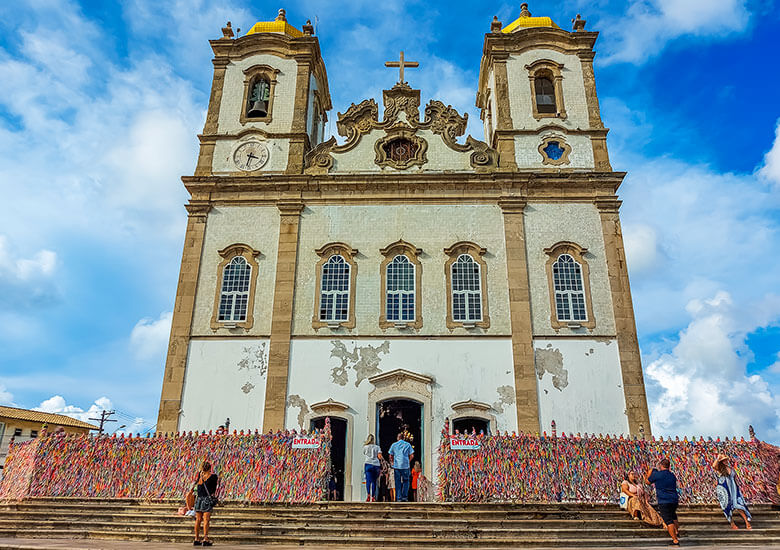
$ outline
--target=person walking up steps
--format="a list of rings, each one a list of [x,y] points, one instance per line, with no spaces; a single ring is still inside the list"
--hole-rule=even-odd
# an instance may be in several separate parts
[[[736,480],[734,470],[728,457],[721,454],[717,458],[713,464],[713,468],[718,472],[718,484],[716,490],[717,496],[721,507],[732,529],[737,530],[738,528],[733,518],[734,512],[738,513],[743,519],[747,530],[752,530],[751,522],[752,518]]]
[[[677,489],[677,478],[670,470],[670,462],[666,457],[659,461],[659,469],[648,469],[646,473],[646,483],[655,485],[658,504],[657,509],[664,523],[664,526],[672,539],[672,545],[679,545],[678,533],[679,531],[679,523],[677,515],[677,511],[679,500]]]
[[[364,445],[363,452],[366,457],[364,467],[366,482],[367,497],[366,502],[377,502],[377,488],[381,467],[381,461],[382,457],[381,448],[375,444],[375,439],[373,434],[369,434],[367,439]]]
[[[403,439],[403,433],[398,433],[396,442],[390,448],[388,453],[394,470],[397,502],[407,502],[410,482],[410,460],[414,457],[413,446]]]

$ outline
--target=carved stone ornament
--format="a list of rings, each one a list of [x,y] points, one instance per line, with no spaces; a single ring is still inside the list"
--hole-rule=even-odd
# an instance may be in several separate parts
[[[411,88],[405,84],[396,84],[392,89],[383,91],[384,109],[383,120],[379,122],[379,107],[373,99],[367,99],[358,104],[352,104],[345,113],[338,113],[337,128],[340,135],[346,138],[344,145],[338,145],[334,138],[320,144],[305,155],[305,173],[314,175],[328,173],[334,166],[333,155],[345,153],[355,148],[363,136],[376,129],[385,130],[388,135],[380,140],[384,144],[398,136],[395,129],[403,128],[410,133],[405,136],[415,143],[412,137],[419,130],[430,130],[433,134],[441,136],[444,143],[452,150],[463,153],[471,151],[470,164],[478,172],[492,171],[498,167],[498,152],[483,142],[468,136],[464,145],[455,141],[466,132],[468,114],[461,115],[451,106],[432,99],[424,109],[424,120],[419,121],[420,91]],[[411,162],[396,160],[389,163],[387,151],[380,154],[377,148],[381,147],[378,142],[374,145],[377,152],[377,164],[401,169],[420,164],[420,159],[424,157],[425,150],[420,150],[415,153]],[[404,150],[403,143],[397,143],[397,150]],[[425,143],[421,137],[415,138]]]
[[[416,130],[406,126],[395,126],[388,131],[386,136],[376,141],[374,147],[376,154],[375,163],[381,167],[389,167],[402,170],[417,165],[421,166],[427,162],[426,152],[428,145],[426,141],[415,134]]]
[[[547,165],[558,166],[565,165],[570,163],[569,158],[572,148],[568,145],[563,137],[559,135],[546,135],[537,149],[542,156],[542,164]]]

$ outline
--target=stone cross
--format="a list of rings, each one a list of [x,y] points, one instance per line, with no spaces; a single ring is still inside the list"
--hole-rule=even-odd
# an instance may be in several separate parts
[[[419,62],[404,61],[404,53],[405,52],[401,51],[399,61],[390,61],[384,63],[386,67],[399,67],[399,84],[405,84],[404,77],[404,71],[405,67],[413,68],[414,67],[419,67]]]

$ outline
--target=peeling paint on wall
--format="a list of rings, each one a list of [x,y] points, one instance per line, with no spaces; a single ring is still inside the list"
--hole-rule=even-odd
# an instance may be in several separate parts
[[[246,394],[250,393],[255,386],[256,385],[249,383],[251,382],[246,382],[241,388],[244,393]]]
[[[265,376],[267,371],[266,350],[267,342],[263,342],[258,345],[245,347],[243,349],[243,355],[238,364],[238,370],[246,369],[250,371],[255,370],[259,371],[260,376]]]
[[[299,413],[297,418],[299,427],[302,431],[304,428],[305,417],[309,410],[309,408],[305,400],[298,395],[294,394],[289,396],[288,395],[287,404],[288,407],[299,407]]]
[[[505,385],[497,387],[496,391],[499,397],[497,401],[492,404],[492,406],[497,412],[502,413],[504,412],[504,406],[513,404],[515,401],[514,388],[509,385]]]
[[[552,375],[553,386],[560,391],[568,386],[568,372],[563,366],[563,356],[558,348],[553,349],[552,344],[548,344],[546,348],[535,348],[535,366],[538,378],[541,380],[546,372]]]
[[[358,387],[362,381],[383,371],[378,367],[381,362],[380,354],[388,354],[390,350],[390,342],[386,340],[378,346],[367,345],[361,346],[354,344],[352,351],[348,350],[343,341],[333,340],[330,356],[340,359],[341,364],[331,369],[331,376],[334,383],[343,386],[347,384],[349,377],[349,370],[353,370],[356,375],[355,387]]]

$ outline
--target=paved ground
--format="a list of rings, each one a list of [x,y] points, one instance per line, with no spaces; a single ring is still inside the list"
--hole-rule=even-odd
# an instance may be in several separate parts
[[[147,542],[105,541],[75,539],[32,539],[0,538],[0,550],[142,550],[169,550],[173,548],[180,548],[191,547],[191,545],[169,543]],[[225,550],[247,550],[251,548],[266,548],[276,550],[289,550],[305,548],[311,548],[315,546],[282,546],[270,545],[266,546],[254,545],[220,545],[216,542],[213,548]],[[763,546],[728,546],[729,550],[764,550],[771,547]],[[654,546],[622,548],[616,547],[611,550],[631,550],[668,548],[664,545],[654,545]],[[396,547],[359,547],[349,546],[350,550],[392,550]],[[720,547],[712,546],[686,545],[683,541],[683,546],[689,546],[698,550],[720,550]],[[583,548],[569,548],[555,547],[555,550],[583,550]],[[409,547],[397,547],[397,550],[409,550]],[[535,550],[544,550],[540,547]]]

